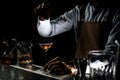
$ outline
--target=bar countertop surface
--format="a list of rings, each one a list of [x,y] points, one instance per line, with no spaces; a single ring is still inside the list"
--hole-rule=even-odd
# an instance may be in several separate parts
[[[33,69],[29,69],[25,68],[15,65],[10,65],[0,64],[0,80],[73,80],[73,76],[68,75],[60,76],[54,76],[44,72],[42,69],[43,67],[36,65],[32,65],[35,67]]]

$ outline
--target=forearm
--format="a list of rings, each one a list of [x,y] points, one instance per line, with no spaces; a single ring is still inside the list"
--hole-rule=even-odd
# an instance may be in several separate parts
[[[47,20],[45,20],[41,21],[43,20],[38,20],[38,24],[37,29],[40,35],[45,37],[49,37],[54,36],[67,31],[71,29],[73,25],[73,23],[72,19],[70,19],[65,15],[63,15],[58,18],[54,20],[49,20],[51,19]]]
[[[108,40],[105,46],[105,50],[108,51],[113,51],[113,52],[117,50],[118,48],[118,46],[115,41],[118,40],[118,36],[120,35],[120,12],[119,10],[117,14],[116,12],[115,18],[114,16],[113,21],[114,22],[113,27],[109,35]]]
[[[50,21],[50,19],[48,20],[41,21],[40,19],[38,22],[37,28],[39,35],[40,35],[44,37],[49,37],[54,36],[67,31],[71,29],[73,24],[71,24],[71,22],[66,21],[62,19],[59,19],[58,17],[58,19]]]
[[[40,35],[45,37],[49,37],[57,35],[64,32],[69,31],[72,27],[73,29],[74,24],[75,23],[73,22],[78,20],[76,18],[79,16],[74,13],[78,12],[77,6],[75,9],[74,7],[74,9],[70,11],[65,13],[56,19],[52,20],[48,19],[50,20],[43,20],[43,21],[39,19],[38,22],[37,29]]]

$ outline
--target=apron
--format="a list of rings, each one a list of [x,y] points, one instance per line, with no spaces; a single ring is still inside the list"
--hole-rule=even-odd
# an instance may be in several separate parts
[[[78,36],[77,48],[75,56],[76,59],[83,58],[87,58],[88,56],[89,51],[94,50],[101,50],[103,49],[107,39],[108,33],[106,26],[107,24],[104,22],[80,22],[79,24],[78,31],[79,35]]]

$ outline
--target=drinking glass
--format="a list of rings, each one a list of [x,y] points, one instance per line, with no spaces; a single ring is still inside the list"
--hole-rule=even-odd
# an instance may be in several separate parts
[[[116,67],[117,61],[117,56],[114,54],[106,54],[106,52],[102,50],[93,50],[89,52],[89,59],[88,60],[89,70],[90,74],[89,72],[91,78],[95,79],[95,80],[99,78],[99,80],[115,80]],[[110,52],[108,53],[113,53],[111,52]]]
[[[19,42],[17,45],[17,62],[18,66],[20,66],[26,68],[30,68],[28,69],[32,68],[33,61],[32,56],[32,49],[31,51],[32,44],[30,43],[23,42]]]
[[[5,64],[10,64],[11,63],[10,58],[8,51],[9,45],[8,44],[8,40],[5,39],[2,43],[2,47],[3,51],[0,57],[2,63]]]
[[[52,42],[48,42],[44,43],[38,43],[40,47],[44,50],[45,54],[44,52],[45,56],[45,63],[47,63],[47,53],[49,49],[50,49],[53,44]]]
[[[86,75],[87,61],[89,59],[85,58],[82,58],[78,59],[74,59],[74,64],[78,70],[76,75],[75,76],[75,80],[86,80]]]

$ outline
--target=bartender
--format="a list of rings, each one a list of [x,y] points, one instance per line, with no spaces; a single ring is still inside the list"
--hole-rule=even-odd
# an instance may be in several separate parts
[[[120,31],[120,10],[117,5],[112,2],[107,0],[90,0],[85,4],[81,4],[77,5],[72,9],[71,10],[64,13],[64,14],[53,20],[51,20],[50,13],[51,10],[49,2],[44,2],[39,5],[35,8],[36,15],[38,16],[37,28],[39,35],[43,36],[44,37],[50,37],[55,36],[59,34],[63,33],[72,29],[74,29],[77,46],[74,60],[77,61],[79,66],[81,66],[81,63],[85,65],[87,64],[86,59],[87,61],[89,51],[94,50],[102,50],[106,51],[106,55],[108,51],[116,52],[117,48],[117,46],[115,43],[115,42],[117,35]],[[47,65],[53,66],[54,65],[52,64],[56,65],[55,61],[53,64],[51,61],[50,60]],[[59,66],[52,68],[52,70],[47,67],[49,71],[50,70],[51,71],[58,67]],[[84,73],[83,72],[82,77],[85,77],[85,73]],[[85,66],[84,69],[80,69],[84,72],[85,72]],[[56,63],[59,59],[55,59]],[[114,5],[116,5],[117,6],[112,6]],[[116,1],[117,0],[113,1],[116,2]],[[112,5],[110,4],[112,3]]]

